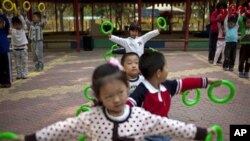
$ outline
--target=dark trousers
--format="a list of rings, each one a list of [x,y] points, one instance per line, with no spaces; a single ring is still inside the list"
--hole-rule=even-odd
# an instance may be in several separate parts
[[[209,61],[213,61],[214,59],[215,54],[216,50],[216,46],[218,38],[218,34],[219,33],[210,31],[209,40],[209,52],[208,59]]]
[[[249,64],[250,62],[248,62],[248,59],[250,59],[250,44],[244,44],[246,45],[242,45],[240,49],[239,62],[238,71],[241,72],[249,72],[250,64]]]
[[[10,58],[9,53],[0,53],[0,84],[11,84],[12,79],[11,75],[12,75],[11,71]]]
[[[237,42],[226,42],[225,50],[224,52],[225,60],[224,58],[223,68],[233,68],[234,66],[236,55]]]

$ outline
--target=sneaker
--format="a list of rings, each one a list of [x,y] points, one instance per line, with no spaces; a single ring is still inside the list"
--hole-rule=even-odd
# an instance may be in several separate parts
[[[223,68],[224,71],[229,71],[229,68]]]
[[[245,74],[243,72],[239,72],[239,77],[241,78],[245,78]]]
[[[234,69],[233,68],[229,68],[229,71],[233,71]]]
[[[244,75],[246,77],[244,78],[249,78],[249,75],[247,71]]]
[[[212,64],[215,66],[218,64],[214,63]]]
[[[1,88],[10,88],[11,86],[11,84],[4,84],[0,85]]]
[[[23,76],[22,79],[27,79],[28,77],[27,76]]]
[[[222,64],[222,61],[219,61],[216,63],[221,64]]]
[[[213,60],[209,60],[209,63],[212,64],[213,64]]]
[[[21,77],[16,77],[16,81],[17,80],[21,79]]]

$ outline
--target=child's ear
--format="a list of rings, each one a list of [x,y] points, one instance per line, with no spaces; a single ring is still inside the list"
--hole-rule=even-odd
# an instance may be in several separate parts
[[[156,74],[157,78],[160,78],[162,71],[159,69],[157,69]]]

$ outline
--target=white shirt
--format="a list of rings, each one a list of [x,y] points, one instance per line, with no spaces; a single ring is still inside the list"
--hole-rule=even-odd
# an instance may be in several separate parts
[[[138,54],[140,57],[144,52],[144,45],[147,41],[156,36],[160,34],[158,29],[151,31],[143,35],[144,36],[136,37],[135,39],[130,37],[126,38],[122,38],[112,35],[111,34],[110,40],[120,45],[126,49],[126,52],[134,52]]]
[[[144,79],[145,78],[141,75],[139,75],[139,76],[133,79],[130,79],[129,82],[129,96],[137,87]]]

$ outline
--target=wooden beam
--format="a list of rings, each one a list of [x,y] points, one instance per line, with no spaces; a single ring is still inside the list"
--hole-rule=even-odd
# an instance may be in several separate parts
[[[186,9],[185,24],[185,38],[184,47],[184,51],[187,51],[189,36],[189,28],[190,14],[191,10],[190,12],[191,9],[190,4],[190,0],[186,0]]]

